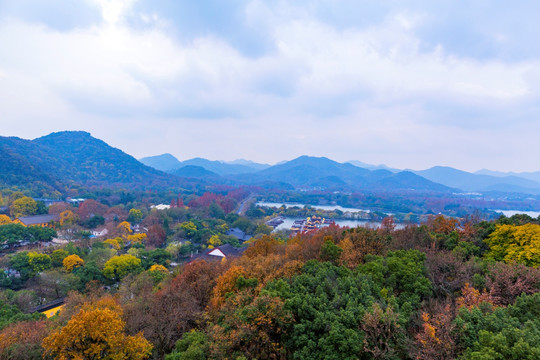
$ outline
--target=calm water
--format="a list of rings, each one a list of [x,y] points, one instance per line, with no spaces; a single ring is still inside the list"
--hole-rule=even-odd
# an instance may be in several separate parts
[[[332,211],[339,210],[343,212],[371,212],[370,210],[364,209],[352,208],[348,208],[342,207],[338,205],[309,205],[311,208],[316,209],[328,211]],[[262,202],[258,202],[255,204],[259,206],[270,207],[274,207],[278,208],[284,205],[286,208],[297,207],[302,208],[306,206],[306,204],[294,203],[282,203]]]
[[[537,218],[540,216],[540,212],[535,211],[531,211],[511,210],[493,210],[495,211],[503,214],[507,217],[510,217],[517,214],[525,214],[533,218]]]
[[[379,222],[374,222],[358,220],[335,220],[335,223],[340,226],[346,226],[352,228],[354,228],[359,226],[373,228],[377,228],[382,224]],[[301,218],[284,218],[284,222],[275,228],[274,231],[283,230],[281,229],[289,230],[295,220],[301,220]],[[405,227],[401,224],[395,224],[397,230]]]

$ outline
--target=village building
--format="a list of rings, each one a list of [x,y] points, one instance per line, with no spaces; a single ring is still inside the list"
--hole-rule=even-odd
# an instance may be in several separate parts
[[[219,246],[212,249],[208,249],[204,252],[200,254],[194,255],[190,261],[192,261],[200,259],[208,261],[216,261],[216,260],[220,261],[224,259],[233,257],[237,257],[241,256],[246,249],[246,247],[236,248],[229,244],[226,244]]]
[[[50,215],[46,214],[44,215],[40,215],[20,217],[14,220],[13,223],[20,224],[27,227],[29,226],[52,227],[54,227],[54,223],[60,221],[59,215],[55,214]]]
[[[232,228],[227,231],[226,235],[233,236],[237,238],[240,242],[244,242],[247,241],[253,237],[251,235],[247,235],[245,232],[238,228]]]
[[[31,309],[30,312],[33,313],[37,312],[45,314],[46,317],[49,318],[55,315],[63,308],[65,303],[63,298],[60,298],[46,304],[44,304],[35,308]]]

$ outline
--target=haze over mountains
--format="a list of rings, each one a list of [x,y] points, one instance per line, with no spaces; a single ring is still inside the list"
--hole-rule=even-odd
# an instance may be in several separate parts
[[[72,186],[108,186],[168,188],[206,184],[227,185],[249,185],[288,190],[294,189],[336,191],[359,191],[378,192],[409,191],[452,193],[459,192],[503,192],[529,194],[540,194],[540,182],[518,176],[498,176],[470,173],[447,167],[439,167],[418,171],[402,171],[381,165],[375,166],[358,162],[340,163],[324,157],[303,156],[271,166],[267,164],[260,164],[247,160],[238,160],[231,162],[215,161],[199,158],[180,161],[170,154],[154,156],[138,160],[83,131],[63,131],[32,140],[27,140],[14,137],[0,137],[0,186],[24,186],[35,189],[39,188],[63,192]]]
[[[324,158],[316,158],[304,156],[287,162],[283,162],[273,166],[246,161],[229,163],[221,161],[212,161],[200,158],[195,158],[181,162],[169,153],[140,159],[145,164],[177,175],[198,177],[198,174],[217,176],[235,175],[237,180],[239,174],[256,174],[268,180],[286,182],[298,187],[329,187],[352,186],[356,184],[369,184],[371,189],[386,186],[404,190],[403,184],[408,184],[412,188],[420,188],[433,191],[445,191],[450,188],[467,192],[502,192],[532,194],[540,194],[540,182],[534,179],[540,179],[540,172],[522,173],[506,173],[483,170],[472,173],[445,166],[436,166],[429,169],[404,171],[389,167],[383,164],[373,165],[356,160],[352,160],[343,164]],[[191,166],[199,167],[213,173],[204,173]],[[426,182],[412,176],[413,173],[431,182]],[[435,183],[444,187],[434,186]],[[245,166],[232,166],[241,164]],[[382,180],[380,184],[374,183]],[[256,169],[262,169],[259,173]]]

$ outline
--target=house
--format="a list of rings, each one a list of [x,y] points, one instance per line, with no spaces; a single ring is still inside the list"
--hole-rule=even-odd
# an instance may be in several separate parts
[[[108,229],[104,227],[100,228],[98,228],[94,230],[92,230],[92,236],[97,237],[103,237],[109,233]]]
[[[249,235],[248,235],[240,229],[238,228],[232,228],[227,231],[226,235],[233,236],[237,238],[240,242],[243,242],[249,240],[253,236]]]
[[[212,249],[208,249],[204,252],[200,254],[196,255],[192,257],[191,261],[198,259],[202,259],[208,261],[223,260],[224,258],[237,257],[241,256],[246,249],[246,247],[238,248],[234,247],[228,243],[223,245],[219,246]]]
[[[55,214],[50,215],[46,214],[44,215],[38,215],[32,216],[20,217],[14,220],[13,223],[17,223],[27,227],[29,226],[52,227],[53,222],[57,222],[60,220],[59,215]]]
[[[48,303],[37,307],[30,310],[31,313],[39,312],[45,314],[47,318],[49,318],[55,315],[63,308],[65,303],[63,298],[60,298]]]

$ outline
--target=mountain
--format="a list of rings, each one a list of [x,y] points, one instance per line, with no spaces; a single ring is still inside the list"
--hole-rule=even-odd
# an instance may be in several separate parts
[[[204,179],[209,181],[212,180],[214,181],[221,177],[215,173],[208,170],[202,167],[193,165],[187,165],[180,168],[171,171],[170,173],[182,177]]]
[[[101,140],[94,138],[88,132],[74,131],[65,131],[50,134],[33,140],[27,140],[16,138],[0,137],[0,154],[3,159],[0,166],[1,171],[0,180],[4,186],[22,186],[30,188],[40,185],[41,190],[46,191],[57,190],[62,191],[77,185],[96,186],[163,187],[178,187],[185,181],[179,178],[154,169],[139,162],[131,156],[118,149],[112,147]]]
[[[140,162],[155,169],[163,171],[167,171],[175,169],[182,167],[182,163],[175,157],[169,153],[165,153],[165,154],[147,157],[139,159]]]
[[[536,193],[540,192],[540,183],[535,181],[514,176],[508,176],[500,177],[496,176],[475,174],[456,169],[449,167],[437,166],[429,169],[418,171],[414,171],[414,173],[432,181],[451,187],[458,188],[467,191],[492,191],[513,192]]]
[[[482,175],[488,175],[498,177],[503,177],[514,176],[539,182],[540,182],[540,171],[532,172],[523,172],[519,173],[511,172],[507,172],[493,171],[485,169],[484,169],[477,171],[473,174]]]
[[[393,168],[391,168],[383,164],[375,165],[369,164],[356,160],[351,160],[346,162],[349,163],[358,167],[363,168],[370,170],[377,170],[379,169],[388,170],[396,173],[401,171],[401,170]]]
[[[433,182],[412,173],[406,172],[394,173],[390,171],[381,169],[372,171],[347,163],[339,163],[324,157],[302,156],[296,159],[269,168],[256,173],[257,177],[272,181],[282,181],[290,184],[298,188],[323,188],[329,190],[385,190],[389,191],[398,190],[446,191],[452,190],[447,187]]]
[[[257,171],[263,170],[270,167],[272,165],[257,163],[249,160],[241,159],[237,159],[233,161],[223,161],[224,163],[234,165],[241,165],[249,167]]]

